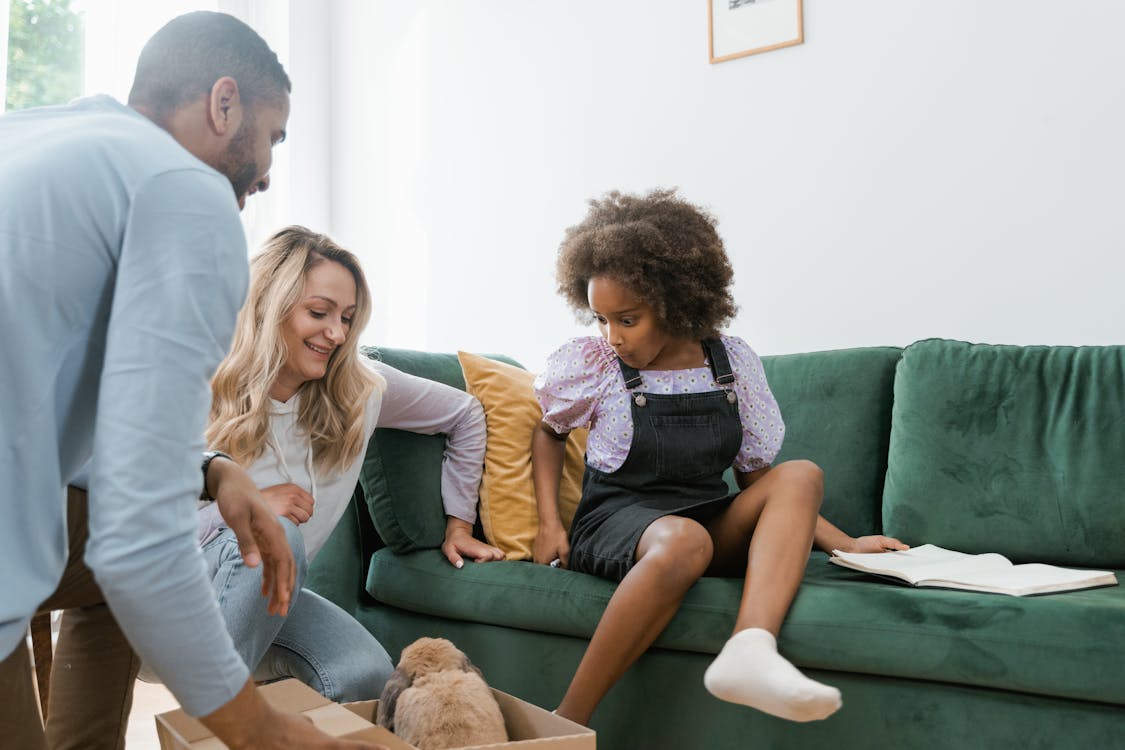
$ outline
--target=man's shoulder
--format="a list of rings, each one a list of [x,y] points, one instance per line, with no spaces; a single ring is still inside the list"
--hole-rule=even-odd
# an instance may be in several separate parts
[[[26,153],[40,164],[67,170],[76,179],[89,178],[108,188],[115,183],[129,192],[153,178],[166,172],[184,172],[204,190],[222,186],[223,182],[220,174],[193,155],[167,132],[139,113],[107,96],[96,96],[77,100],[65,106],[39,108],[13,114],[5,135],[11,137],[13,148],[16,141],[25,140]]]

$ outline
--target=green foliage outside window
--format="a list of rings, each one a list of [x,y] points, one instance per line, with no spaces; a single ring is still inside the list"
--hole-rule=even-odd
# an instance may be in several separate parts
[[[72,0],[10,0],[6,109],[11,110],[42,105],[65,103],[82,94],[83,54],[84,39],[81,16],[71,8]]]

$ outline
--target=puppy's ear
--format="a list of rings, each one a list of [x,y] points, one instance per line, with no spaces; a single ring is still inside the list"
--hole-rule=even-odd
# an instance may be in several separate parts
[[[393,671],[385,686],[379,702],[376,720],[377,725],[381,726],[393,732],[395,711],[400,693],[411,686],[412,680],[404,667],[400,666]]]

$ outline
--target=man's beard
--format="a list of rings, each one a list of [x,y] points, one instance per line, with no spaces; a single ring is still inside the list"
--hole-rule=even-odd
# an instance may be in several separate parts
[[[219,169],[230,180],[236,199],[241,200],[248,192],[257,179],[259,170],[257,165],[252,156],[253,149],[254,125],[253,119],[247,118],[241,125],[228,146]]]

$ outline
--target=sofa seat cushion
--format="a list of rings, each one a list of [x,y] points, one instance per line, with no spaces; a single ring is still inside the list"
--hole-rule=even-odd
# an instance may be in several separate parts
[[[1125,588],[1115,587],[1039,597],[1013,597],[905,587],[831,565],[822,553],[814,553],[781,634],[781,650],[799,666],[972,685],[1125,705]],[[589,639],[614,589],[614,584],[591,576],[524,562],[468,564],[460,570],[452,568],[437,549],[398,555],[386,548],[373,555],[367,583],[368,592],[379,602],[416,613]],[[741,590],[739,579],[704,578],[690,590],[680,610],[655,645],[672,650],[717,653],[731,632]]]

